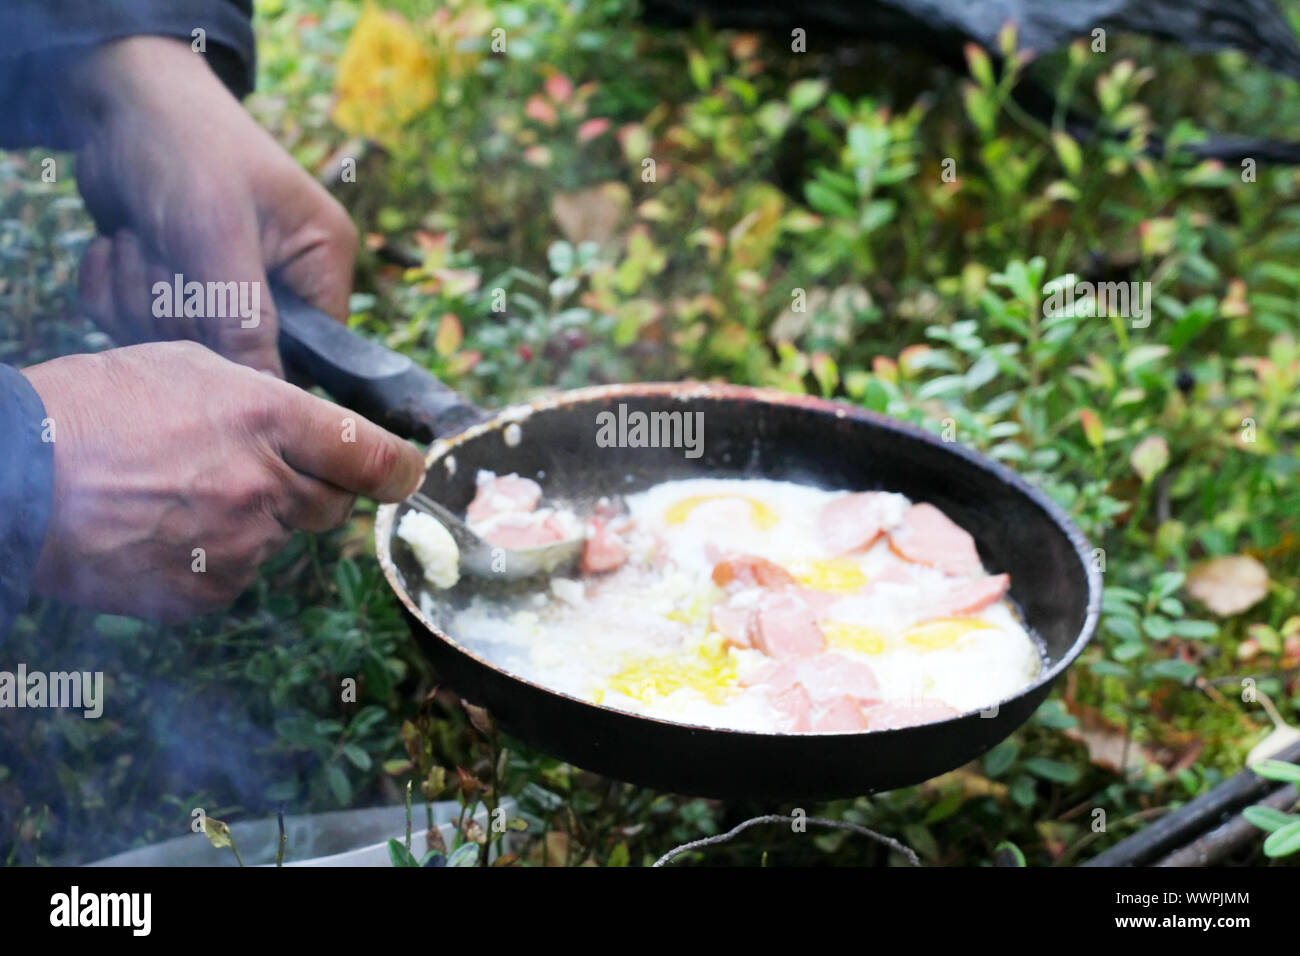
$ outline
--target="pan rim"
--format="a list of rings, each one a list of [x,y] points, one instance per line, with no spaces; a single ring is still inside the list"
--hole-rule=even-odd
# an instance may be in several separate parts
[[[428,620],[401,582],[391,549],[399,503],[378,506],[373,534],[376,554],[388,584],[406,609],[430,634],[490,670],[541,692],[621,718],[649,721],[681,730],[780,739],[861,737],[887,735],[964,721],[993,709],[995,718],[1000,709],[1048,687],[1077,659],[1094,636],[1100,617],[1103,584],[1100,571],[1086,557],[1092,549],[1089,540],[1061,507],[1012,469],[963,444],[945,441],[917,425],[839,401],[760,387],[692,381],[597,385],[551,393],[487,413],[491,416],[453,435],[435,439],[425,453],[425,464],[428,469],[466,442],[542,412],[609,398],[670,397],[682,400],[740,400],[800,408],[886,430],[929,445],[994,475],[1036,505],[1067,538],[1083,569],[1089,592],[1083,623],[1067,651],[1019,692],[986,706],[937,721],[882,730],[815,732],[782,732],[724,728],[672,720],[628,711],[587,700],[508,672],[465,647]]]

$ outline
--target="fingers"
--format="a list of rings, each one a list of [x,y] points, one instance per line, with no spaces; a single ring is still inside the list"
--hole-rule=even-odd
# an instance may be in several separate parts
[[[424,474],[423,458],[415,447],[357,414],[315,397],[301,390],[284,385],[286,398],[272,423],[273,436],[283,458],[294,468],[348,492],[359,493],[383,502],[401,501],[420,486]]]
[[[79,286],[83,307],[101,329],[121,345],[151,341],[185,339],[204,340],[204,330],[195,316],[186,314],[186,308],[177,309],[173,289],[173,276],[161,262],[153,257],[137,236],[129,230],[120,230],[111,237],[98,237],[88,246],[81,265]]]
[[[279,518],[287,527],[310,532],[325,532],[341,526],[350,516],[356,499],[356,495],[306,474],[294,472],[287,482],[287,494]]]
[[[132,341],[126,332],[114,307],[113,286],[109,266],[112,250],[112,241],[104,236],[98,236],[88,246],[83,255],[79,273],[79,295],[83,308],[100,329],[118,342]]]
[[[285,284],[306,301],[340,321],[347,321],[357,243],[357,231],[343,208],[326,190],[295,167],[295,174],[303,177],[304,183],[297,189],[293,200],[285,200],[289,208],[276,211],[280,216],[291,219],[301,217],[303,224],[295,230],[293,242],[286,259],[276,270]]]
[[[166,260],[175,262],[186,283],[197,281],[216,293],[217,314],[207,314],[213,310],[205,308],[204,339],[221,354],[235,362],[283,378],[283,371],[278,351],[276,311],[269,292],[256,216],[248,203],[229,202],[221,194],[196,200],[196,206],[205,213],[170,231]]]

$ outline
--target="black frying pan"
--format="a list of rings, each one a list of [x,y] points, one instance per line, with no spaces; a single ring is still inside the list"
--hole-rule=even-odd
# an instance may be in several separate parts
[[[473,499],[478,469],[535,477],[549,497],[574,500],[635,491],[666,480],[694,477],[769,478],[839,489],[896,491],[937,506],[975,536],[985,566],[1011,575],[1011,596],[1045,649],[1049,662],[1033,685],[993,709],[916,727],[858,733],[792,734],[720,730],[634,715],[578,699],[509,674],[459,645],[437,612],[426,618],[412,589],[423,577],[405,545],[393,546],[393,529],[404,506],[381,506],[376,523],[376,550],[387,579],[402,604],[414,635],[444,680],[466,698],[490,709],[503,726],[522,740],[582,767],[621,780],[687,794],[717,797],[842,797],[915,784],[962,765],[1005,738],[1029,717],[1095,632],[1102,585],[1084,536],[1055,504],[1003,465],[909,425],[841,403],[729,385],[681,383],[602,386],[565,392],[491,415],[476,408],[408,359],[353,333],[280,290],[281,349],[288,368],[322,386],[337,400],[403,436],[432,443],[423,492],[460,511]],[[703,456],[688,460],[680,449],[598,447],[596,415],[621,403],[630,410],[704,412]]]

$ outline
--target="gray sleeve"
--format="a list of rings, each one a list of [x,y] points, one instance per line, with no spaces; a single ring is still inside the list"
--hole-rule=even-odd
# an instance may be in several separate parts
[[[77,131],[72,110],[59,96],[59,80],[75,62],[100,43],[135,35],[169,36],[192,42],[195,30],[202,29],[210,66],[238,98],[252,90],[255,71],[255,48],[251,24],[252,0],[5,0],[0,6],[0,127],[0,146],[70,148],[77,144]]]
[[[25,378],[13,367],[0,365],[0,642],[28,601],[31,580],[42,549],[52,504],[53,470],[53,444],[44,440],[46,412],[40,397]]]

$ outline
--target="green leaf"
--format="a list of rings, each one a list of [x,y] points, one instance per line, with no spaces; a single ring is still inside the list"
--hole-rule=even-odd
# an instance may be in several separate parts
[[[791,88],[788,98],[789,107],[796,113],[800,113],[812,108],[821,102],[825,95],[828,87],[827,81],[820,79],[807,79],[796,82]]]
[[[452,852],[447,861],[447,867],[472,867],[477,864],[480,851],[478,845],[471,843],[466,843]]]
[[[996,84],[991,60],[985,50],[972,42],[965,45],[965,54],[972,77],[983,87],[992,89]]]
[[[1012,782],[1009,792],[1012,800],[1020,806],[1026,808],[1031,807],[1036,799],[1036,788],[1034,779],[1027,775],[1021,775]]]
[[[1076,784],[1081,775],[1080,770],[1075,766],[1049,758],[1039,757],[1025,759],[1022,763],[1023,768],[1033,774],[1047,780],[1066,785]]]
[[[607,867],[625,867],[629,865],[630,855],[628,847],[625,842],[620,842],[611,851],[606,863]]]
[[[411,852],[406,848],[402,842],[394,838],[389,838],[387,845],[391,864],[396,867],[415,867],[419,865]]]
[[[349,743],[342,746],[342,752],[357,769],[363,771],[368,771],[372,765],[372,759],[367,751],[360,746],[354,743]]]
[[[695,50],[690,50],[687,55],[688,59],[688,74],[698,90],[707,91],[711,84],[712,70],[705,56]]]
[[[1273,759],[1268,759],[1252,765],[1250,769],[1259,776],[1276,781],[1300,784],[1300,765],[1293,764]]]
[[[1009,859],[1012,865],[1019,867],[1026,867],[1027,863],[1023,853],[1017,845],[1009,841],[1002,841],[995,848],[995,855],[1000,857]]]
[[[325,770],[327,783],[337,803],[342,806],[350,805],[352,799],[352,788],[346,773],[336,764],[330,763]]]
[[[1268,832],[1274,832],[1295,822],[1300,822],[1300,817],[1295,816],[1274,808],[1256,805],[1245,808],[1242,813],[1243,818],[1255,826]]]
[[[335,581],[342,603],[349,608],[355,608],[360,604],[362,578],[360,570],[354,561],[348,558],[341,558],[335,569]]]
[[[1275,831],[1265,840],[1263,848],[1265,855],[1271,858],[1277,858],[1287,856],[1300,850],[1300,819]]]
[[[1198,668],[1190,662],[1179,660],[1162,660],[1150,665],[1146,672],[1151,676],[1164,678],[1182,682],[1190,680],[1198,674]]]
[[[1156,640],[1164,640],[1170,637],[1172,633],[1170,621],[1162,615],[1153,614],[1143,618],[1143,628],[1147,635]]]
[[[1011,767],[1019,753],[1019,746],[1014,740],[1006,740],[991,749],[984,757],[984,766],[985,774],[992,778],[999,777]]]
[[[1219,632],[1218,626],[1211,622],[1199,620],[1180,620],[1172,623],[1171,628],[1173,635],[1181,638],[1195,640],[1214,638]]]
[[[1053,145],[1064,169],[1072,179],[1078,176],[1082,166],[1082,153],[1076,141],[1066,133],[1058,131],[1052,134]]]

